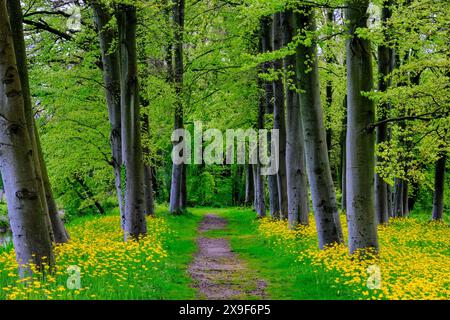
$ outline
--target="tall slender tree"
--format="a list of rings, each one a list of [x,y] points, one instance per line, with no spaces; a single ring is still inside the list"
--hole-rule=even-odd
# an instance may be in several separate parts
[[[15,54],[19,74],[21,83],[24,102],[25,115],[27,123],[27,127],[30,135],[30,140],[32,145],[36,176],[39,182],[39,190],[43,203],[43,207],[49,217],[50,238],[57,243],[66,243],[69,239],[69,235],[59,215],[55,200],[54,199],[42,150],[32,108],[31,96],[30,92],[26,52],[24,39],[23,24],[23,18],[20,0],[12,0],[8,2],[8,10],[11,24]]]
[[[280,216],[279,218],[284,219],[288,218],[287,182],[286,177],[286,136],[285,113],[285,99],[282,75],[282,59],[276,59],[273,63],[273,68],[278,77],[273,81],[274,103],[274,109],[273,113],[274,125],[274,129],[279,131],[279,166],[277,176],[278,194],[279,200]],[[273,50],[277,50],[281,49],[282,45],[281,13],[276,13],[273,15],[272,38],[272,44]]]
[[[136,28],[137,22],[135,6],[126,4],[119,4],[117,7],[117,19],[119,35],[120,55],[120,66],[121,109],[122,157],[126,176],[125,189],[125,209],[123,225],[125,240],[132,238],[136,239],[147,233],[145,213],[144,186],[144,175],[143,156],[141,142],[140,117],[139,91],[138,80],[136,48]]]
[[[349,237],[349,247],[350,253],[354,253],[357,249],[373,248],[378,249],[377,225],[375,214],[374,197],[374,176],[375,158],[374,154],[375,142],[375,131],[369,129],[370,124],[374,122],[375,116],[375,107],[373,102],[362,93],[373,90],[373,79],[370,42],[362,37],[357,30],[367,28],[369,0],[347,0],[345,14],[349,36],[346,44],[347,62],[347,139],[346,152],[347,218]]]
[[[305,6],[299,12],[295,12],[295,27],[299,30],[301,42],[297,48],[297,79],[300,91],[300,106],[306,157],[306,165],[311,192],[320,248],[335,243],[341,243],[343,239],[335,192],[329,163],[325,128],[323,118],[323,112],[320,99],[320,88],[316,42],[310,38],[310,34],[315,32],[316,27],[313,7]],[[313,41],[308,45],[307,38]]]
[[[299,224],[308,225],[309,206],[307,178],[304,145],[303,130],[300,115],[300,111],[299,96],[296,90],[296,79],[295,75],[296,69],[296,56],[293,54],[284,57],[284,65],[286,82],[285,86],[286,98],[286,164],[287,186],[288,210],[288,219],[290,228],[294,228]],[[294,14],[292,9],[286,9],[281,15],[281,21],[283,32],[283,43],[286,47],[293,39],[295,34]]]
[[[124,200],[122,188],[122,151],[121,126],[120,65],[119,49],[116,43],[117,36],[117,31],[112,24],[112,15],[110,12],[111,8],[101,1],[95,0],[91,2],[94,14],[94,21],[97,29],[102,57],[102,68],[109,119],[111,128],[110,133],[110,142],[112,154],[111,163],[114,171],[115,181],[115,187],[118,201],[122,224],[125,218]]]
[[[25,114],[25,103],[15,53],[11,27],[7,9],[6,0],[0,0],[0,7],[0,116],[0,168],[6,193],[9,220],[13,236],[13,242],[17,260],[20,266],[20,272],[23,277],[31,272],[30,263],[34,264],[41,269],[45,263],[53,267],[54,261],[51,239],[48,227],[48,214],[43,205],[45,199],[41,198],[42,194],[38,189],[43,187],[36,175],[36,166],[33,155],[33,148]]]
[[[392,10],[393,0],[384,0],[381,15],[381,19],[384,30],[384,43],[378,46],[378,74],[379,72],[378,89],[381,92],[385,92],[390,85],[390,81],[389,76],[393,70],[395,63],[395,51],[389,43],[390,37],[387,29],[389,20],[392,15]],[[388,223],[389,215],[388,192],[388,185],[378,173],[375,175],[375,205],[376,215],[378,223],[383,224]],[[377,127],[376,137],[378,145],[388,140],[388,130],[387,123],[383,123]],[[379,108],[378,112],[380,121],[384,120],[387,118],[390,107],[388,103],[384,102]],[[381,160],[379,157],[377,161]]]
[[[273,218],[279,217],[280,204],[278,198],[278,193],[277,174],[267,175],[267,181],[269,197],[270,216]],[[261,52],[263,53],[272,51],[272,43],[271,39],[272,31],[272,16],[265,16],[260,19],[261,37]],[[273,114],[273,86],[271,81],[264,81],[264,92],[265,114],[265,120],[268,120]],[[268,73],[272,68],[272,63],[268,61],[262,64],[262,73]],[[269,130],[268,135],[269,149],[270,147],[271,135]]]
[[[184,23],[185,0],[174,0],[173,5],[174,38],[174,68],[173,77],[177,98],[174,116],[174,129],[181,129],[184,127],[183,120],[183,75],[184,71],[183,56],[183,45]],[[179,214],[185,209],[186,199],[186,191],[185,164],[173,164],[172,169],[172,175],[170,197],[170,213]]]

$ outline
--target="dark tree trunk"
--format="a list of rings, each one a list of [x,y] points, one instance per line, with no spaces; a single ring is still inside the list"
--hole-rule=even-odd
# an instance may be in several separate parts
[[[50,266],[54,266],[54,258],[49,230],[49,216],[43,204],[46,200],[42,198],[42,183],[36,175],[36,166],[33,154],[33,148],[29,131],[27,125],[25,110],[24,88],[22,88],[15,54],[11,27],[5,0],[0,0],[0,74],[2,78],[0,86],[0,137],[0,167],[3,183],[6,193],[9,219],[13,237],[13,242],[17,260],[19,264],[21,277],[27,276],[33,272],[28,264],[33,263],[38,269],[42,268],[44,263]]]
[[[447,154],[442,154],[440,158],[436,161],[435,168],[434,186],[435,188],[433,197],[433,201],[432,220],[442,220],[443,218],[444,191],[445,181],[445,173]]]
[[[143,156],[141,143],[140,112],[138,78],[136,48],[136,8],[132,5],[119,4],[118,6],[117,17],[119,31],[121,78],[121,112],[122,146],[122,157],[126,174],[125,209],[124,220],[123,224],[124,228],[124,240],[131,238],[136,239],[147,233],[145,213],[144,186],[144,175]]]
[[[267,179],[268,181],[269,204],[270,206],[270,214],[272,218],[279,218],[280,211],[278,195],[277,175],[268,175]],[[271,39],[272,29],[272,16],[266,16],[261,19],[262,38],[261,49],[262,52],[268,52],[272,51],[272,43]],[[273,83],[266,81],[264,84],[265,106],[265,112],[267,116],[273,115]],[[267,73],[272,67],[272,62],[267,62],[263,64],[263,71]],[[271,135],[269,130],[268,136],[269,147],[269,151],[270,149]],[[265,124],[266,129],[271,129],[266,125]]]
[[[148,216],[153,216],[154,214],[154,203],[153,188],[153,184],[152,169],[150,165],[145,164],[144,167],[144,184],[145,210],[145,214]]]
[[[409,196],[409,184],[407,180],[404,180],[403,183],[403,193],[402,191],[403,199],[403,216],[405,216],[406,217],[409,213],[408,194]]]
[[[277,175],[278,195],[279,199],[280,217],[282,219],[288,219],[287,181],[286,176],[286,138],[285,115],[285,101],[282,74],[281,76],[282,68],[282,60],[275,60],[273,63],[274,71],[279,73],[276,80],[273,81],[274,103],[273,116],[274,114],[274,129],[279,130],[279,166]],[[281,13],[276,13],[273,18],[272,37],[272,42],[273,50],[275,51],[281,48],[282,42]]]
[[[377,223],[375,213],[374,193],[375,161],[375,134],[373,130],[368,130],[369,125],[375,121],[375,107],[373,101],[363,95],[362,92],[370,92],[373,88],[373,80],[370,42],[360,37],[355,30],[362,29],[367,29],[368,11],[369,0],[347,0],[346,4],[345,15],[349,32],[349,37],[346,44],[347,60],[347,142],[346,154],[347,215],[349,238],[349,247],[350,253],[354,253],[357,249],[373,248],[378,251]]]
[[[119,50],[113,50],[117,36],[117,32],[109,25],[112,18],[108,11],[108,7],[97,1],[92,2],[94,14],[94,19],[97,29],[102,57],[103,74],[103,78],[105,86],[106,101],[107,105],[110,124],[110,141],[112,156],[111,161],[111,165],[114,171],[116,192],[120,213],[122,225],[125,218],[124,200],[122,188],[122,159],[121,122],[120,71],[120,63]]]
[[[184,71],[183,58],[183,43],[184,21],[184,16],[185,0],[174,0],[173,13],[174,29],[174,58],[175,62],[174,67],[174,82],[177,98],[174,117],[174,129],[183,129],[183,100],[182,96],[183,88],[183,75]],[[185,175],[184,170],[185,164],[173,164],[170,197],[170,213],[179,214],[184,211],[184,205],[186,202],[186,179],[182,177]]]
[[[404,192],[403,184],[403,180],[399,178],[395,178],[394,181],[394,203],[393,216],[396,217],[402,217],[404,216],[404,212],[403,203],[404,205],[403,198],[403,190]]]
[[[91,189],[81,177],[75,176],[75,179],[78,183],[86,195],[84,197],[82,193],[79,193],[80,198],[84,200],[91,200],[94,204],[95,207],[99,213],[99,214],[104,215],[105,211],[101,204],[99,202],[95,197]]]
[[[286,164],[287,186],[288,210],[288,219],[290,228],[295,228],[298,224],[307,225],[308,221],[309,208],[308,191],[303,132],[302,124],[300,114],[299,95],[295,89],[296,81],[295,73],[296,71],[296,59],[295,54],[285,57],[284,62],[284,67],[287,80],[287,84],[285,89],[286,95],[286,107],[287,111],[286,132]],[[287,10],[282,13],[283,38],[285,46],[292,41],[295,34],[294,23],[294,15],[292,10]]]
[[[297,48],[297,78],[300,89],[300,103],[301,117],[305,142],[306,164],[311,192],[320,248],[323,249],[326,245],[343,242],[343,237],[329,162],[326,141],[326,135],[320,98],[320,86],[316,43],[311,45],[306,45],[302,42]],[[296,28],[300,30],[301,37],[307,36],[310,32],[314,33],[316,29],[314,13],[314,9],[310,7],[303,7],[301,12],[295,13]]]
[[[247,206],[249,206],[253,205],[254,199],[254,182],[252,164],[247,164],[245,170],[245,199],[244,201]]]
[[[384,44],[378,46],[378,71],[379,75],[378,88],[379,92],[385,92],[390,85],[391,81],[387,78],[393,70],[395,62],[395,50],[388,46],[389,37],[386,30],[384,34]],[[379,224],[387,224],[389,219],[388,196],[387,189],[388,185],[379,174],[376,174],[375,179],[375,207],[377,220]],[[384,0],[381,16],[383,27],[387,28],[387,24],[392,15],[391,7],[393,0]],[[387,122],[377,127],[376,137],[378,145],[388,141],[388,131]],[[380,116],[378,120],[384,120],[387,118],[390,107],[389,103],[385,102],[378,107]],[[377,162],[383,160],[378,156]]]

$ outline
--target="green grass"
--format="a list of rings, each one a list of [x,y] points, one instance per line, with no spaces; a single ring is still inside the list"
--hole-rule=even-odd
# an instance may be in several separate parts
[[[329,299],[357,299],[351,288],[336,284],[334,280],[339,274],[332,272],[324,272],[321,268],[305,264],[298,263],[295,256],[289,252],[278,250],[259,234],[257,230],[257,221],[253,210],[232,208],[225,210],[211,210],[228,220],[228,227],[224,230],[210,230],[207,235],[213,237],[223,237],[230,240],[232,250],[245,260],[251,270],[258,273],[260,277],[267,282],[267,293],[270,299],[290,300]]]

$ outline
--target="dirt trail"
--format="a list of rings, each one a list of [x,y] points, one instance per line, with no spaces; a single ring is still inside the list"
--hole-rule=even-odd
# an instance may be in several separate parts
[[[205,236],[204,233],[210,230],[226,229],[227,221],[213,214],[207,214],[198,228],[200,235],[197,240],[198,247],[198,251],[189,269],[189,273],[196,283],[194,286],[198,290],[200,298],[211,299],[221,299],[225,300],[232,299],[250,299],[248,298],[262,299],[266,298],[265,291],[266,283],[263,279],[258,279],[256,274],[249,269],[245,262],[240,259],[236,254],[231,251],[230,245],[228,240],[223,238],[210,238]]]

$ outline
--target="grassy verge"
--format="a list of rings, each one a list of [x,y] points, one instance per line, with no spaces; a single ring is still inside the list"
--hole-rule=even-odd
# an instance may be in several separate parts
[[[251,210],[239,209],[227,209],[229,210],[214,211],[228,220],[228,228],[224,230],[215,230],[208,232],[208,236],[224,237],[230,240],[233,251],[246,261],[252,271],[258,272],[260,277],[268,283],[267,292],[270,299],[300,299],[304,300],[313,299],[354,299],[358,298],[348,286],[337,284],[334,280],[340,275],[336,272],[326,272],[321,268],[308,263],[300,264],[295,253],[286,251],[281,247],[274,246],[269,239],[262,236],[258,231],[258,223],[255,219],[255,214]],[[297,242],[299,246],[303,245],[307,246],[311,243]]]
[[[190,213],[180,216],[171,216],[165,208],[158,208],[156,218],[148,218],[148,236],[138,243],[133,241],[123,243],[118,214],[114,213],[103,216],[92,216],[75,219],[67,226],[72,239],[70,243],[55,247],[57,266],[56,274],[44,276],[38,273],[24,285],[17,275],[17,268],[13,250],[9,248],[0,253],[0,299],[151,299],[194,299],[196,292],[191,286],[191,280],[186,271],[196,249],[195,240],[197,225],[201,218],[200,214]],[[71,274],[66,270],[70,266],[80,267],[81,288],[70,290],[66,284]]]

